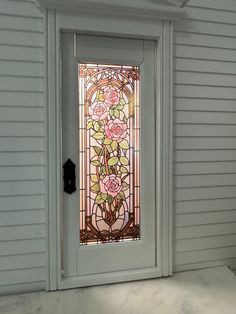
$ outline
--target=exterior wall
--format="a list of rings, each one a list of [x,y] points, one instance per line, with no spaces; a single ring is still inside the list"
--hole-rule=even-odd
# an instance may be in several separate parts
[[[175,191],[174,270],[180,271],[213,266],[226,265],[236,268],[236,124],[236,40],[236,0],[190,0],[187,10],[186,18],[175,25],[175,123],[174,127],[175,135]],[[43,22],[41,13],[31,0],[0,0],[0,294],[45,289],[45,280],[47,276],[45,256],[46,245],[45,224],[45,188],[44,125],[45,121],[43,93]]]
[[[20,1],[0,0],[0,294],[6,293],[45,289],[46,270],[45,265],[45,226],[44,181],[45,176],[44,165],[44,123],[43,78],[43,22],[41,13],[32,1],[24,0]]]
[[[174,267],[175,271],[180,271],[213,266],[226,265],[236,269],[236,79],[236,0],[190,0],[187,10],[186,18],[176,24],[175,33],[175,98],[174,102],[175,112],[175,207],[175,242]]]

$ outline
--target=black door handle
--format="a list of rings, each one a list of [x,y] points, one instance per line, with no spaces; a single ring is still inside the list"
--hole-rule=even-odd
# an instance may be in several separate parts
[[[76,180],[75,169],[76,165],[70,160],[72,159],[69,159],[64,163],[63,167],[64,171],[63,180],[64,178],[64,191],[69,194],[72,194],[75,190],[76,192],[75,178]]]

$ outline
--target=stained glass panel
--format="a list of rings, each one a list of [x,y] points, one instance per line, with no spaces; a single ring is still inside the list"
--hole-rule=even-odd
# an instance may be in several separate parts
[[[79,148],[80,170],[80,244],[107,243],[140,239],[140,164],[139,160],[140,138],[139,102],[140,84],[140,69],[136,66],[123,66],[80,63],[78,67],[79,83]]]

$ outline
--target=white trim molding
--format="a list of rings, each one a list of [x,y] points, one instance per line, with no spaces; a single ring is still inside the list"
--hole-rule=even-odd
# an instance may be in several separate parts
[[[156,140],[157,165],[156,169],[157,181],[157,208],[158,216],[157,227],[161,231],[162,241],[158,240],[158,250],[161,250],[162,259],[156,268],[133,271],[115,274],[115,280],[109,273],[105,279],[98,275],[93,284],[132,280],[172,275],[172,230],[173,194],[172,190],[173,174],[173,136],[172,132],[173,126],[172,117],[173,113],[172,102],[173,96],[172,92],[173,52],[173,21],[162,19],[154,19],[147,17],[133,16],[128,18],[123,15],[115,17],[111,15],[95,15],[87,11],[87,14],[44,8],[46,32],[45,37],[46,59],[46,79],[45,88],[47,115],[47,172],[48,196],[47,200],[48,210],[48,224],[49,228],[48,235],[48,267],[49,271],[48,290],[64,289],[92,284],[90,278],[85,282],[78,281],[76,277],[64,279],[62,273],[62,252],[61,248],[62,238],[62,199],[61,147],[61,94],[60,71],[60,36],[62,31],[77,33],[114,36],[121,37],[151,39],[157,41],[156,58],[156,91],[156,117],[157,121]],[[180,0],[165,0],[170,4],[182,5]],[[46,3],[46,0],[39,0],[42,5]],[[48,4],[54,0],[47,0]],[[164,0],[154,2],[166,2]],[[60,3],[63,1],[54,1]]]
[[[189,0],[121,0],[53,0],[36,0],[37,5],[42,8],[47,9],[53,9],[59,11],[68,11],[76,13],[86,13],[99,15],[120,16],[124,17],[135,16],[136,18],[141,17],[145,17],[157,19],[168,19],[172,20],[181,17],[185,13],[184,7]]]

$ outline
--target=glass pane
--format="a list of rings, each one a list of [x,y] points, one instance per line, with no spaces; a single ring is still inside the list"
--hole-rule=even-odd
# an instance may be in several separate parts
[[[136,66],[123,66],[80,63],[78,68],[79,74],[79,124],[80,192],[80,244],[108,243],[131,240],[136,240],[140,238],[140,175],[139,150],[140,144],[139,96],[140,90],[140,69]]]

